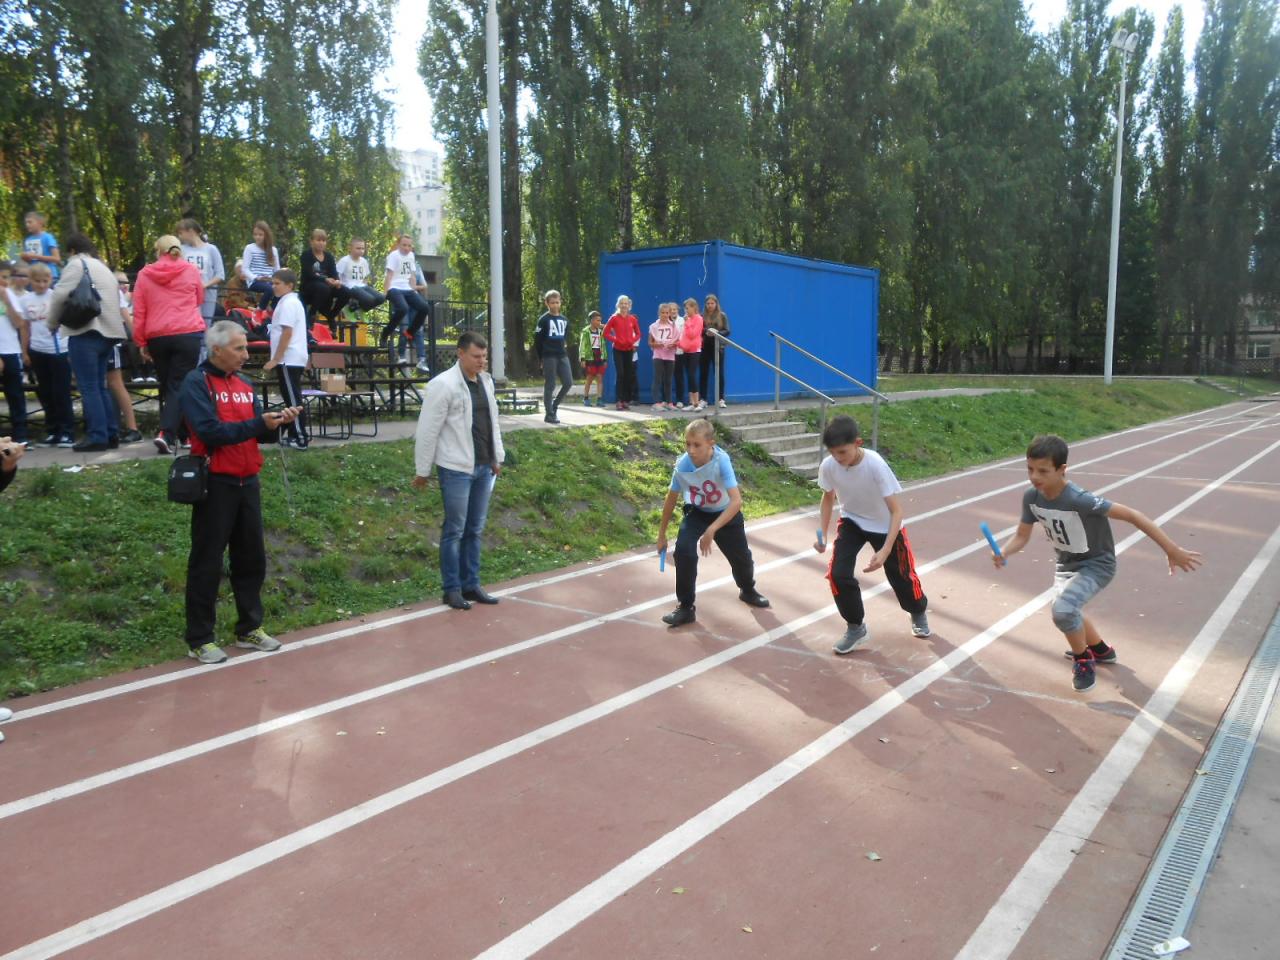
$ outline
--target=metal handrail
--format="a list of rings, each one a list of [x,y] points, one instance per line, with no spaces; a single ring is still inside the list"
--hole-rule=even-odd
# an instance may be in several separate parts
[[[825,430],[827,415],[827,406],[835,402],[833,398],[784,370],[779,366],[769,362],[746,348],[723,336],[717,329],[710,330],[716,343],[712,384],[718,388],[719,382],[719,369],[722,362],[723,345],[727,344],[742,352],[757,362],[775,371],[775,383],[779,376],[784,376],[798,385],[816,395],[821,401],[821,408],[819,436]],[[775,398],[774,409],[780,409],[779,391],[775,388]],[[718,404],[711,406],[713,415],[718,415]],[[819,453],[823,449],[820,440]]]
[[[781,366],[781,344],[784,343],[825,368],[839,375],[872,395],[872,426],[871,449],[878,449],[878,428],[879,414],[878,407],[880,402],[890,403],[890,398],[858,380],[844,371],[828,363],[792,341],[773,331],[768,331],[769,335],[775,339],[775,358],[777,366]],[[780,401],[780,382],[775,375],[775,409]]]

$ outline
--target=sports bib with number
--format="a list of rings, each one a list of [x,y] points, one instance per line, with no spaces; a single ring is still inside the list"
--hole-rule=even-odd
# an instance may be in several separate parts
[[[679,459],[673,473],[670,489],[681,493],[684,502],[698,509],[710,512],[721,512],[729,506],[729,490],[738,485],[728,455],[717,447],[708,463],[696,468],[687,454]]]

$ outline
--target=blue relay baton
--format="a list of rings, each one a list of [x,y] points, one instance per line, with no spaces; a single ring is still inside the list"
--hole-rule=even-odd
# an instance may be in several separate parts
[[[821,529],[816,530],[816,535],[817,541],[820,546],[825,546],[825,538],[824,531]]]
[[[999,558],[1003,557],[1001,550],[987,523],[983,521],[980,525],[980,529],[990,546],[994,554]]]
[[[667,553],[667,549],[665,547],[658,552],[659,564],[659,572],[665,572],[665,566]]]

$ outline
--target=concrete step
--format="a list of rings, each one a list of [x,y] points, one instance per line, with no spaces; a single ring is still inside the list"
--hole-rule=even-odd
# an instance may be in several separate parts
[[[709,408],[701,414],[719,423],[729,429],[733,429],[750,424],[756,424],[776,422],[788,419],[789,413],[786,409],[774,410],[742,411],[726,411],[722,410],[712,417]]]
[[[821,461],[821,457],[817,448],[817,437],[813,436],[812,441],[803,448],[783,451],[773,454],[773,459],[785,466],[794,469],[795,465]]]
[[[821,435],[814,433],[800,433],[781,437],[777,437],[754,441],[776,459],[780,459],[783,454],[800,451],[816,453],[819,449]]]
[[[793,421],[777,421],[768,423],[750,424],[731,428],[733,433],[739,440],[760,443],[769,439],[792,436],[806,432],[805,424]]]
[[[810,461],[797,462],[789,465],[791,470],[799,476],[812,480],[817,478],[821,460],[816,457]]]

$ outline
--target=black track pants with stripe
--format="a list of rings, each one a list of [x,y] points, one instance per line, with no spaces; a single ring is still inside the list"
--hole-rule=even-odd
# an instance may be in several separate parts
[[[864,545],[870,544],[876,552],[883,547],[886,534],[864,531],[857,523],[845,517],[840,518],[827,577],[838,609],[844,619],[851,624],[861,624],[865,616],[860,587],[857,577],[857,555]],[[927,607],[927,599],[915,570],[914,559],[906,531],[902,529],[899,533],[890,556],[884,565],[885,573],[902,609],[912,614],[923,613]]]

